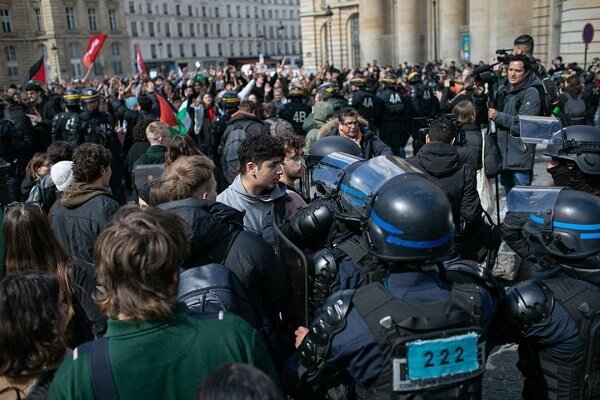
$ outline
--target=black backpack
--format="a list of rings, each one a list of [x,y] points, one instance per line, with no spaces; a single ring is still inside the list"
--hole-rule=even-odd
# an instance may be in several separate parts
[[[582,94],[573,95],[569,93],[564,93],[567,99],[564,105],[564,110],[561,110],[561,121],[563,124],[563,126],[582,125],[586,125],[586,104],[583,98]]]

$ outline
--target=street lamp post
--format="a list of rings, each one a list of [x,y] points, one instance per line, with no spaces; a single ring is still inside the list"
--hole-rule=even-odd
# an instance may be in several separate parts
[[[327,17],[328,31],[327,29],[328,35],[328,39],[329,43],[327,55],[328,60],[325,61],[331,61],[332,66],[333,64],[333,55],[332,34],[332,20],[333,12],[330,6],[331,5],[327,5],[324,16],[325,15]]]
[[[58,57],[58,49],[55,42],[53,44],[51,48],[51,49],[54,54],[55,68],[56,71],[55,71],[57,82],[60,82],[60,73]]]
[[[438,53],[437,32],[437,13],[436,0],[433,0],[433,23],[434,43],[434,58],[436,63],[437,63]]]

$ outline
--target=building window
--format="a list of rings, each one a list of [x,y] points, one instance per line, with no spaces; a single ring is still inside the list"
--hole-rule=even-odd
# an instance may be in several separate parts
[[[35,8],[34,11],[35,17],[36,31],[38,32],[42,32],[43,30],[42,17],[40,8]]]
[[[227,13],[227,17],[229,17],[230,19],[231,15],[231,6],[229,5],[226,6]]]
[[[196,43],[192,43],[191,45],[191,49],[192,57],[196,57],[197,55],[196,47]]]
[[[178,24],[177,22],[177,29],[178,35],[179,37],[183,37],[183,24],[179,22]]]
[[[95,31],[97,30],[96,21],[96,10],[93,8],[88,8],[88,18],[89,22],[90,30]]]
[[[167,54],[168,58],[172,58],[173,57],[172,52],[172,46],[169,42],[167,45]]]
[[[246,18],[249,19],[250,17],[250,7],[248,6],[246,6]]]
[[[237,36],[240,37],[243,35],[242,29],[242,25],[240,24],[238,24],[238,29]]]
[[[152,14],[152,4],[150,3],[146,3],[146,10],[148,14]]]
[[[163,13],[164,15],[168,15],[168,5],[167,3],[163,3]]]
[[[100,59],[102,56],[100,55],[95,61],[93,64],[94,73],[97,77],[98,76],[104,75],[104,68],[103,64]]]
[[[73,7],[67,7],[66,10],[67,22],[67,26],[68,30],[75,30],[76,28],[75,12]]]
[[[181,16],[181,8],[179,4],[176,4],[175,6],[176,10],[176,14],[177,16]]]
[[[135,21],[131,21],[131,33],[133,37],[138,37],[137,22]]]
[[[210,47],[209,43],[205,43],[205,52],[207,57],[211,56],[210,55]]]
[[[219,24],[217,25],[216,26],[216,33],[217,37],[220,37],[221,35],[220,24]]]
[[[231,37],[233,36],[232,24],[228,24],[228,36]]]
[[[16,48],[12,46],[9,46],[5,47],[5,61],[8,63],[17,61],[16,54]]]
[[[239,52],[240,56],[244,56],[244,53],[243,42],[240,41],[239,44]]]
[[[145,32],[145,26],[144,21],[140,21],[140,30],[141,34],[144,34]]]
[[[208,37],[208,26],[207,24],[203,24],[203,33],[204,37]]]
[[[165,22],[164,24],[164,28],[165,36],[167,37],[171,37],[170,23],[169,22]]]
[[[248,47],[249,54],[252,55],[254,53],[253,48],[253,42],[249,42]]]
[[[157,57],[156,49],[156,45],[155,44],[151,44],[150,47],[151,58],[154,59],[158,58]]]
[[[135,5],[133,1],[129,1],[129,13],[135,13]]]
[[[191,18],[193,15],[193,9],[192,5],[188,5],[188,14]]]
[[[359,18],[356,13],[355,15],[351,16],[350,20],[351,40],[352,62],[354,67],[357,67],[361,65],[360,56],[360,41],[359,22]]]
[[[241,18],[241,8],[238,4],[238,6],[236,6],[237,13],[237,17],[240,18]]]
[[[194,23],[190,23],[189,25],[190,35],[192,37],[196,36],[195,35]]]
[[[19,79],[18,68],[19,67],[13,66],[7,66],[8,79],[12,81],[17,80]]]
[[[217,8],[219,7],[215,8],[215,17],[217,18],[221,17],[219,15],[219,8]]]
[[[248,24],[246,25],[247,31],[247,36],[250,37],[252,36],[251,32],[251,28],[250,24]]]
[[[155,37],[154,24],[154,22],[150,22],[152,21],[148,22],[148,26],[149,36],[151,37]]]
[[[292,42],[292,54],[297,54],[296,47],[296,42]]]
[[[202,13],[202,17],[206,18],[204,17],[208,16],[206,14],[206,7],[204,6],[201,7]]]
[[[217,45],[218,47],[218,55],[221,56],[223,55],[222,47],[222,43],[219,42]]]
[[[82,55],[81,46],[79,43],[70,43],[68,46],[69,60],[71,68],[72,79],[80,79],[83,75],[83,70],[81,62],[81,53]]]
[[[184,43],[180,43],[179,46],[180,57],[185,57],[185,48]]]
[[[110,29],[111,31],[115,31],[118,29],[117,24],[117,23],[116,11],[113,9],[110,10],[109,11],[109,21]]]
[[[213,36],[214,30],[213,24],[210,24],[209,29],[210,27],[209,32],[210,30],[210,35]]]
[[[230,56],[233,56],[234,54],[234,43],[232,42],[231,41],[229,45],[230,49]]]

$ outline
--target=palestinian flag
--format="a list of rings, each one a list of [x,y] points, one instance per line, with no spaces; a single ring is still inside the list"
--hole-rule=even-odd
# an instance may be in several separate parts
[[[183,124],[178,118],[178,112],[170,102],[160,94],[157,93],[157,98],[159,103],[160,113],[160,122],[166,123],[170,128],[171,136],[179,135],[183,135],[187,134],[187,129]]]
[[[39,60],[30,67],[28,75],[28,81],[37,81],[42,83],[46,83],[46,68],[43,55]]]
[[[182,104],[179,109],[177,115],[177,120],[180,127],[181,134],[186,134],[189,130],[192,124],[192,120],[188,112],[188,100],[186,99]]]

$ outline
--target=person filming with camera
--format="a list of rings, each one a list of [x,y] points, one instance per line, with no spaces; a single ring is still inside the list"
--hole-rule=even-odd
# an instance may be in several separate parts
[[[484,92],[484,88],[479,82],[475,85],[473,98],[475,106],[478,111],[487,108],[487,115],[490,120],[494,121],[497,129],[497,142],[502,158],[501,182],[507,194],[515,185],[531,185],[535,155],[535,145],[524,143],[520,138],[519,115],[541,116],[543,112],[541,92],[543,93],[542,82],[531,69],[530,59],[524,55],[507,56],[508,66],[508,76],[498,89],[498,93],[504,99],[502,108],[488,106]]]

